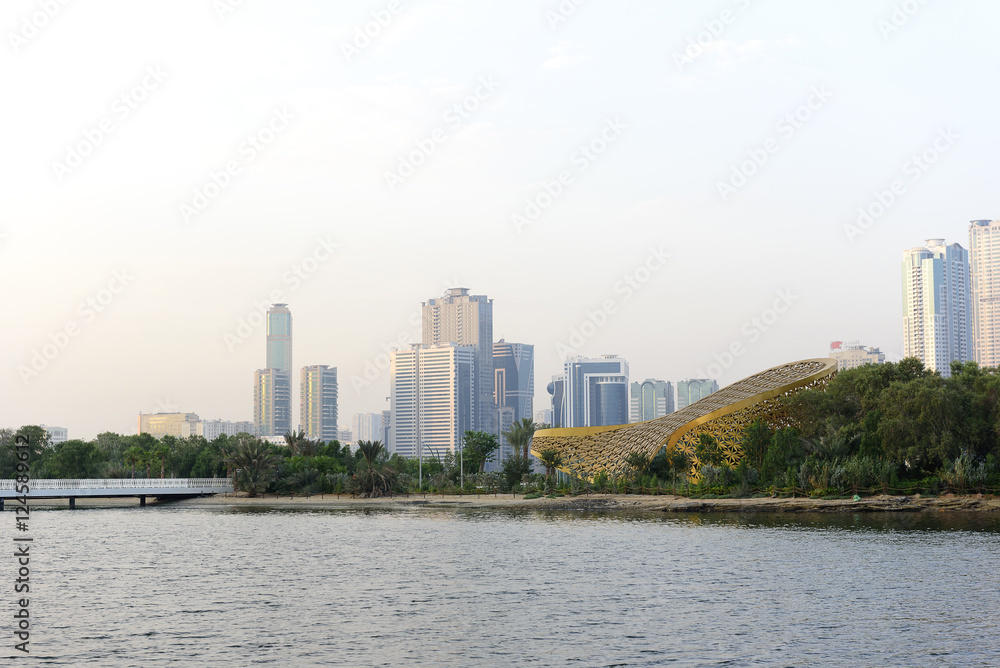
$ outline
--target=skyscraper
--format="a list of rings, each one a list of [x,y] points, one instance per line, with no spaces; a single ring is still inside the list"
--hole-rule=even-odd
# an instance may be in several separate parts
[[[484,295],[470,295],[468,288],[452,288],[447,290],[444,297],[430,300],[422,304],[422,344],[427,347],[449,344],[474,347],[475,361],[473,396],[475,403],[473,429],[496,434],[495,423],[493,343],[493,316],[492,301]]]
[[[363,413],[361,414],[355,414],[352,419],[352,432],[356,441],[382,441],[383,437],[382,432],[382,413]]]
[[[292,430],[292,328],[291,315],[285,303],[274,303],[267,313],[266,322],[266,368],[255,371],[253,420],[255,432],[258,437],[277,439]]]
[[[973,359],[982,366],[996,367],[1000,365],[1000,220],[973,220],[970,224],[970,267],[971,311],[973,323]]]
[[[390,363],[391,434],[390,439],[392,451],[406,457],[427,456],[441,457],[447,452],[455,453],[460,449],[464,431],[475,429],[477,404],[472,400],[477,352],[476,347],[455,345],[425,346],[416,343],[409,351],[392,351]]]
[[[565,391],[565,410],[563,427],[582,427],[627,424],[629,416],[629,370],[627,361],[615,355],[605,355],[600,358],[575,357],[567,359],[564,363]]]
[[[278,439],[292,430],[291,401],[291,373],[276,369],[268,368],[256,370],[254,377],[254,412],[253,419],[256,435],[262,438]]]
[[[939,372],[944,376],[950,375],[950,361],[966,362],[972,359],[972,313],[970,308],[969,253],[957,243],[946,246],[943,239],[928,239],[926,247],[917,247],[905,251],[902,264],[904,357],[916,357],[922,361],[925,367]]]
[[[292,373],[292,317],[285,303],[275,303],[267,313],[266,350],[266,367]]]
[[[305,438],[312,440],[326,442],[338,440],[338,390],[337,369],[324,365],[302,367],[300,374],[300,429],[305,432]]]
[[[554,374],[546,389],[551,396],[551,420],[550,424],[554,427],[562,427],[566,426],[565,419],[565,395],[566,381],[565,373]]]
[[[519,421],[524,418],[533,418],[534,370],[533,366],[534,346],[529,344],[509,343],[502,340],[493,344],[494,381],[495,403],[498,407],[509,407],[514,410],[513,419]]]
[[[674,412],[674,389],[672,383],[660,380],[647,379],[640,383],[634,381],[631,385],[631,399],[630,422],[640,422],[654,419]]]
[[[713,379],[688,379],[678,382],[677,387],[677,411],[719,390],[718,382]]]

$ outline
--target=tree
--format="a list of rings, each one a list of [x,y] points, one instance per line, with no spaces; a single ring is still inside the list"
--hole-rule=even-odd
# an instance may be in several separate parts
[[[563,465],[563,460],[562,455],[557,451],[553,449],[548,449],[539,453],[539,459],[546,468],[546,475],[551,478],[554,476],[556,469]]]
[[[523,418],[519,421],[515,421],[509,431],[503,433],[512,447],[523,451],[523,460],[530,461],[529,448],[534,432],[547,426],[545,425],[537,424],[530,418]]]
[[[300,430],[297,432],[293,431],[287,432],[284,436],[285,441],[292,455],[306,456],[308,457],[315,456],[319,450],[319,444],[305,437],[304,431]]]
[[[392,484],[395,473],[391,468],[381,465],[380,458],[384,451],[381,440],[369,441],[362,440],[357,442],[357,449],[363,459],[364,467],[354,476],[358,481],[359,497],[364,498],[377,498],[390,493],[392,489]]]
[[[646,455],[642,453],[632,452],[627,455],[625,461],[628,466],[632,469],[633,475],[637,477],[645,472],[651,463],[651,459]]]
[[[515,449],[502,461],[502,473],[509,489],[513,491],[521,481],[524,475],[531,472],[531,465],[529,460],[522,456],[520,449]]]
[[[496,435],[480,431],[466,431],[464,435],[461,456],[463,465],[468,464],[471,471],[483,472],[486,462],[492,461],[494,454],[499,447],[499,443]]]
[[[267,443],[258,438],[246,436],[241,436],[236,439],[235,448],[226,456],[226,463],[236,471],[234,486],[241,491],[247,492],[250,497],[254,497],[259,491],[263,491],[273,475],[274,470],[281,458],[274,454]]]
[[[166,443],[162,443],[155,447],[150,454],[154,460],[159,460],[161,468],[160,479],[164,478],[165,470],[165,462],[171,453],[171,448]]]
[[[123,451],[123,456],[126,462],[130,464],[131,468],[131,477],[135,479],[135,466],[137,462],[142,462],[143,450],[136,446],[132,446]]]
[[[695,447],[695,455],[697,458],[700,466],[708,465],[715,467],[720,467],[726,465],[726,461],[723,450],[719,445],[717,439],[707,433],[700,433],[698,442]]]
[[[689,471],[692,461],[690,454],[684,450],[675,446],[668,456],[669,466],[670,464],[673,491],[676,492],[675,482],[678,471]]]
[[[745,428],[741,443],[743,451],[743,458],[754,468],[760,471],[763,465],[763,460],[772,439],[772,431],[765,421],[761,419],[757,419]]]

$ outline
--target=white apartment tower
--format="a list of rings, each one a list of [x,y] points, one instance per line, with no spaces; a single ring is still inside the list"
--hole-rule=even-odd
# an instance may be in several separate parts
[[[928,239],[925,247],[916,247],[905,251],[902,265],[904,357],[915,357],[921,360],[926,368],[940,372],[942,376],[950,376],[950,362],[955,361],[965,362],[973,359],[972,344],[973,323],[970,305],[969,253],[957,243],[946,245],[943,239]]]
[[[414,344],[409,351],[392,351],[390,360],[391,422],[390,442],[391,451],[405,457],[442,457],[447,452],[455,453],[460,449],[464,432],[476,428],[476,404],[473,400],[477,351],[475,347],[450,344],[435,346]]]
[[[470,295],[468,288],[449,288],[442,298],[428,300],[422,306],[422,342],[425,347],[440,346],[450,344],[457,346],[471,346],[474,350],[475,365],[473,395],[475,403],[475,418],[472,429],[496,433],[494,422],[495,414],[493,343],[493,302],[484,295]]]
[[[1000,220],[973,220],[970,224],[970,267],[971,311],[973,323],[973,358],[980,366],[993,367],[1000,366]]]

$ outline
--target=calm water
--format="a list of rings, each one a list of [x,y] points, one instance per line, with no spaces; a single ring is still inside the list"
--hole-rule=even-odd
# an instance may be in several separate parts
[[[485,666],[999,666],[1000,659],[1000,517],[960,515],[708,516],[620,515],[566,511],[549,513],[418,509],[395,511],[170,506],[114,509],[40,510],[32,514],[32,664],[116,666],[384,665]],[[1,656],[10,656],[12,622],[0,622]],[[13,579],[14,559],[0,558],[0,577]],[[3,540],[9,543],[13,516],[3,513]],[[3,608],[13,612],[14,594],[4,585]]]

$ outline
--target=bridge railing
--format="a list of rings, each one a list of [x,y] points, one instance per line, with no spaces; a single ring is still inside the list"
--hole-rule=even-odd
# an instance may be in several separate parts
[[[231,489],[232,483],[231,479],[227,478],[124,478],[120,479],[32,479],[28,484],[30,490],[68,490],[79,489],[83,490],[104,489],[167,489],[171,490],[197,488],[203,488]],[[18,483],[12,480],[0,480],[0,491],[15,490]]]

